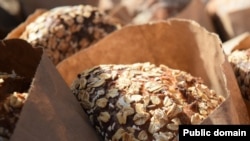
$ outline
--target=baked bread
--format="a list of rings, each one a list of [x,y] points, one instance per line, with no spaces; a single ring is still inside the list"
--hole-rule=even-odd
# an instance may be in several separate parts
[[[29,79],[22,77],[18,76],[14,73],[10,74],[0,72],[0,77],[0,140],[3,141],[8,141],[10,138],[15,128],[15,126],[18,120],[23,106],[28,96],[28,90],[30,86],[31,81]]]
[[[147,62],[146,63],[124,64],[115,64],[99,65],[84,71],[80,73],[72,84],[71,89],[89,118],[93,126],[102,137],[106,141],[110,140],[114,141],[123,140],[142,140],[146,141],[159,140],[173,140],[177,135],[178,129],[178,125],[183,124],[199,124],[224,101],[223,97],[218,95],[204,84],[201,79],[192,76],[186,72],[178,70],[172,69],[164,65],[157,66]]]
[[[244,50],[235,50],[231,52],[228,56],[228,60],[233,68],[238,84],[242,95],[244,99],[250,101],[250,49],[246,49]]]
[[[21,35],[20,38],[26,40],[30,43],[35,47],[43,47],[48,56],[52,61],[55,65],[64,59],[68,57],[82,49],[88,47],[104,37],[110,33],[120,28],[119,24],[115,22],[106,16],[105,13],[100,12],[97,8],[89,5],[76,5],[74,6],[64,6],[56,7],[45,12],[40,15],[33,21],[26,26],[26,28]]]

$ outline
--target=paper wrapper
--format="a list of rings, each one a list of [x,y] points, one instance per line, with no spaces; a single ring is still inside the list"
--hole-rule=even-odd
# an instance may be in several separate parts
[[[223,41],[227,41],[250,30],[250,26],[249,22],[245,22],[250,20],[249,18],[250,10],[250,1],[242,0],[210,0],[206,8],[210,15],[213,20],[214,25],[218,33]]]
[[[150,62],[157,65],[164,64],[172,68],[186,71],[195,76],[203,78],[206,85],[215,90],[218,94],[222,95],[226,99],[219,108],[206,119],[203,124],[247,124],[249,121],[247,110],[239,91],[233,72],[230,65],[227,61],[221,47],[221,42],[217,35],[209,32],[195,22],[186,20],[176,19],[172,19],[165,22],[158,22],[150,24],[128,26],[111,34],[91,47],[81,51],[58,64],[57,68],[59,72],[68,85],[70,86],[79,73],[86,69],[90,68],[96,65],[105,64],[128,64],[142,62]]]
[[[207,30],[211,32],[216,32],[214,26],[212,22],[212,20],[207,11],[205,7],[205,4],[200,0],[191,0],[190,4],[181,12],[174,17],[175,18],[181,18],[190,20],[194,20],[195,21],[202,26]]]
[[[214,26],[213,26],[211,18],[206,10],[205,5],[201,0],[190,0],[190,2],[180,11],[174,15],[172,16],[165,16],[161,17],[161,16],[156,19],[152,20],[144,20],[147,19],[149,15],[146,13],[157,14],[153,11],[149,9],[147,10],[149,11],[145,11],[145,14],[141,13],[142,18],[140,18],[144,21],[138,22],[133,21],[135,17],[135,10],[140,8],[144,6],[141,5],[141,1],[131,1],[132,4],[128,5],[122,5],[122,2],[119,2],[117,7],[117,1],[111,1],[116,5],[114,6],[113,6],[110,12],[109,12],[111,16],[113,16],[120,20],[120,22],[126,25],[127,24],[131,24],[131,23],[135,24],[140,23],[146,23],[151,21],[162,20],[166,20],[170,18],[181,18],[186,19],[193,20],[197,22],[211,32],[215,32]],[[107,3],[105,6],[105,2],[108,3],[107,1],[100,1],[99,4],[99,8],[104,10],[108,8],[109,8]],[[158,3],[158,7],[155,8],[160,9],[165,5],[161,5],[161,1],[155,3]],[[163,14],[168,15],[167,11],[164,12],[166,13],[160,13]],[[145,0],[145,3],[149,1]],[[175,2],[175,4],[177,3],[179,2]]]
[[[223,48],[226,55],[228,55],[233,51],[237,49],[242,50],[244,50],[250,48],[250,34],[249,32],[245,32],[245,33],[239,35],[232,39],[228,41],[223,43]],[[250,101],[248,101],[244,99],[245,102],[247,106],[247,109],[250,116]]]
[[[4,72],[10,72],[14,70],[16,74],[32,79],[32,84],[28,92],[29,96],[22,109],[20,116],[10,140],[13,141],[49,141],[47,140],[56,141],[71,141],[90,140],[97,141],[98,137],[90,125],[79,104],[58,72],[53,64],[43,52],[42,48],[33,48],[26,41],[19,39],[10,39],[1,41],[0,46],[0,69]]]

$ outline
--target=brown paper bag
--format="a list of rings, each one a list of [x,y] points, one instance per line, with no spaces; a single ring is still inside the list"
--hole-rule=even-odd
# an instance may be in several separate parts
[[[222,44],[223,49],[226,55],[228,55],[233,51],[237,49],[245,49],[249,48],[250,44],[250,36],[249,32],[244,32],[246,33],[243,33],[227,41]]]
[[[235,50],[239,49],[240,50],[244,50],[250,48],[250,36],[249,32],[245,32],[245,33],[239,35],[228,41],[223,43],[223,48],[226,55],[228,55]],[[247,109],[250,116],[250,101],[244,99],[245,102],[247,106]]]
[[[218,33],[223,41],[227,41],[241,34],[250,30],[250,25],[247,21],[249,20],[250,8],[250,1],[242,0],[210,0],[208,3],[206,8],[210,15],[213,20],[214,25]]]
[[[181,12],[174,17],[175,18],[180,18],[192,20],[196,21],[199,24],[204,27],[209,31],[212,32],[216,32],[210,16],[205,8],[205,4],[200,0],[192,0],[188,6],[187,8],[186,8]]]
[[[106,2],[109,3],[106,1],[100,1],[98,5],[100,9],[105,10],[109,10],[110,15],[115,17],[121,20],[119,21],[125,25],[128,24],[148,23],[147,22],[159,20],[166,20],[170,18],[181,18],[186,19],[193,20],[197,22],[211,32],[215,32],[214,26],[213,26],[211,18],[206,10],[205,5],[205,3],[200,0],[190,0],[185,7],[181,9],[181,11],[176,12],[176,10],[173,10],[175,14],[169,15],[165,8],[164,7],[164,2],[155,0],[155,3],[152,5],[156,4],[154,8],[145,8],[143,12],[139,13],[139,17],[137,11],[141,8],[143,8],[142,4],[146,5],[152,1],[131,1],[132,4],[128,5],[122,3],[126,3],[121,0],[118,2],[116,0],[113,0],[113,7],[109,7],[109,5],[104,3]],[[170,2],[169,6],[171,9],[171,3],[174,3],[172,9],[179,7],[176,5],[179,1],[173,2],[168,1]],[[156,8],[158,11],[163,10],[159,13],[157,13]],[[149,19],[149,16],[152,16],[151,19]],[[153,18],[155,16],[158,18]],[[158,15],[156,14],[160,14],[160,16]],[[138,20],[141,19],[142,21]]]
[[[157,22],[151,24],[128,26],[118,31],[114,32],[88,49],[83,50],[57,65],[57,69],[69,86],[77,76],[77,74],[96,65],[113,63],[116,64],[123,64],[141,62],[150,62],[157,65],[164,64],[172,68],[183,70],[189,72],[194,76],[202,77],[207,85],[221,95],[225,97],[225,102],[211,115],[206,120],[203,124],[245,124],[249,123],[249,119],[246,107],[241,96],[232,70],[230,65],[227,61],[221,47],[221,42],[217,35],[209,32],[195,22],[193,21],[177,19],[172,19],[165,22]]]
[[[68,141],[93,140],[98,140],[98,137],[92,129],[88,122],[85,115],[82,111],[79,104],[71,93],[68,87],[52,63],[44,53],[41,48],[33,48],[26,41],[19,39],[10,39],[1,41],[0,46],[0,70],[4,72],[10,72],[14,70],[16,74],[29,78],[32,82],[28,92],[29,96],[22,109],[20,116],[10,140],[13,141],[45,141],[49,140],[54,141]]]

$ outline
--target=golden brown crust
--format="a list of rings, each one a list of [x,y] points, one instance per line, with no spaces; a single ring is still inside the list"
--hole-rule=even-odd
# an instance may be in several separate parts
[[[17,30],[19,38],[26,40],[30,43],[35,47],[43,47],[46,53],[55,65],[64,59],[68,57],[82,49],[88,47],[104,37],[110,33],[118,29],[119,25],[113,21],[95,7],[88,5],[77,5],[73,6],[66,6],[56,7],[42,13],[35,18],[32,22],[28,22],[20,27],[20,32]],[[19,37],[19,32],[21,34]],[[25,27],[25,30],[22,29]]]
[[[196,78],[185,72],[178,70],[171,69],[166,66],[162,65],[158,67],[149,63],[135,63],[137,64],[125,65],[102,65],[94,67],[79,74],[77,79],[73,83],[71,88],[73,93],[77,98],[88,115],[93,125],[100,134],[107,140],[118,140],[122,139],[143,140],[155,140],[159,139],[168,140],[172,140],[177,134],[179,124],[200,124],[223,100],[223,98],[215,94],[215,92],[209,89],[202,82],[200,78]]]

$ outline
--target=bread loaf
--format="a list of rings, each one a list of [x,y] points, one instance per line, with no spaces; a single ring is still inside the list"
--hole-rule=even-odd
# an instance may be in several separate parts
[[[250,101],[250,49],[245,49],[247,50],[235,50],[231,53],[228,56],[228,60],[232,66],[238,83],[241,93],[244,99]]]
[[[105,14],[101,12],[95,7],[88,5],[77,5],[73,6],[64,6],[56,7],[45,12],[40,15],[33,21],[28,24],[23,32],[19,38],[26,40],[30,43],[35,47],[43,47],[48,56],[52,61],[55,65],[64,59],[70,56],[80,50],[88,47],[104,37],[115,30],[119,29],[119,24],[108,18]]]
[[[126,64],[113,64],[99,65],[84,71],[80,73],[72,84],[71,89],[74,94],[87,114],[93,126],[102,137],[106,141],[110,140],[114,141],[123,140],[142,140],[146,141],[161,140],[172,140],[178,135],[178,125],[183,124],[199,124],[223,102],[224,98],[218,95],[204,84],[203,83],[201,78],[194,77],[186,72],[170,68],[164,65],[157,66],[148,62],[144,63]]]
[[[10,74],[1,72],[0,75],[0,139],[1,141],[5,141],[9,140],[15,128],[15,126],[18,120],[23,106],[28,96],[28,90],[30,86],[31,81],[29,79],[19,76],[18,76],[14,73]]]

